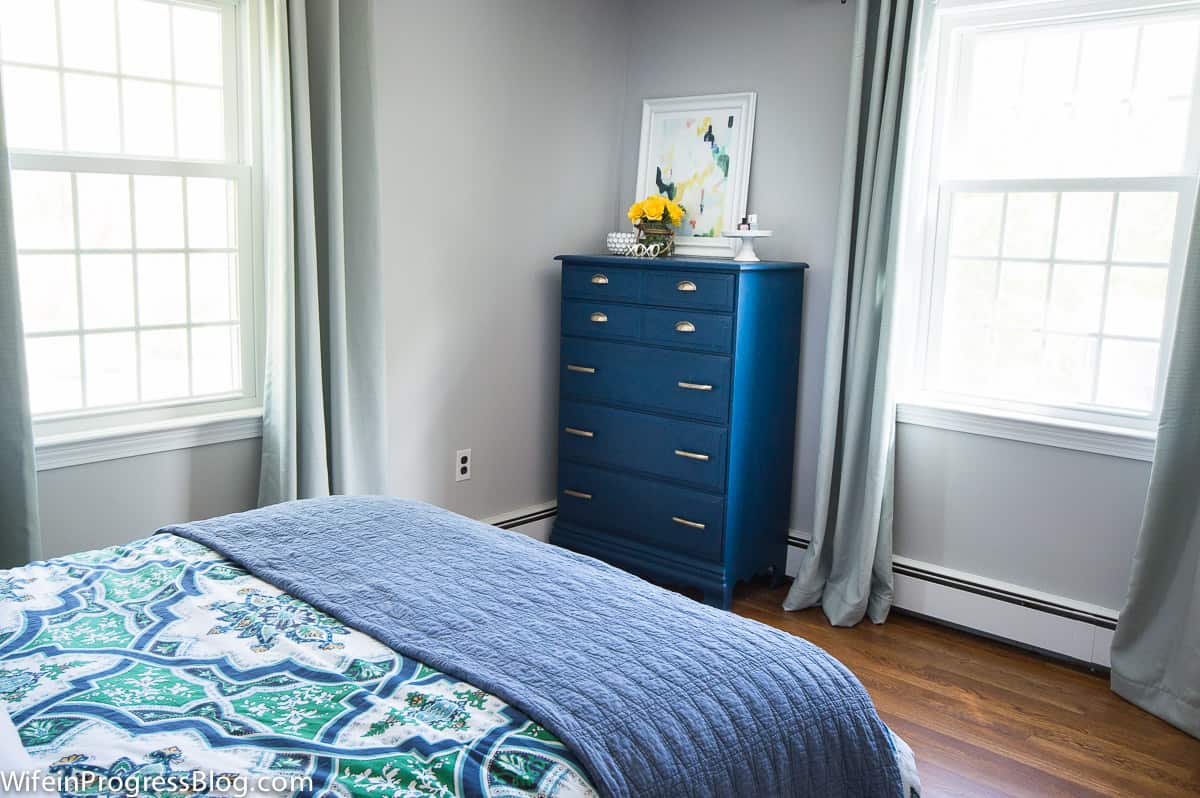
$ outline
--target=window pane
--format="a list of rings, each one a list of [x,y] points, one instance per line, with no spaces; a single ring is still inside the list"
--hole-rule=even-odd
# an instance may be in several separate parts
[[[1114,267],[1111,273],[1104,329],[1105,334],[1157,338],[1162,335],[1166,299],[1167,277],[1167,268],[1135,267]]]
[[[234,326],[199,327],[192,330],[193,382],[193,392],[197,395],[228,393],[240,388],[240,356],[238,338],[238,327]]]
[[[1150,343],[1108,339],[1101,344],[1100,369],[1097,387],[1097,402],[1102,405],[1138,411],[1150,411],[1153,406],[1159,347],[1157,343]]]
[[[131,246],[130,225],[129,179],[126,175],[78,173],[76,177],[76,188],[78,196],[79,231],[80,247],[84,249],[114,249],[127,248]]]
[[[158,401],[187,396],[189,392],[188,373],[187,332],[181,329],[146,331],[141,333],[141,372],[143,401]]]
[[[955,255],[996,255],[999,251],[1000,229],[1004,198],[1002,194],[982,194],[958,193],[953,196],[953,206],[950,233],[950,254]]]
[[[186,158],[218,160],[225,158],[224,125],[221,90],[215,89],[180,86],[177,90],[177,100],[179,135],[179,157]]]
[[[1072,404],[1090,403],[1097,344],[1097,340],[1091,337],[1049,334],[1046,338],[1042,364],[1041,393],[1045,401]]]
[[[944,312],[947,324],[956,327],[962,323],[986,323],[992,318],[993,306],[996,291],[998,268],[995,261],[964,259],[952,259],[948,265],[944,305]]]
[[[60,23],[62,40],[63,63],[65,67],[106,72],[116,72],[116,36],[113,3],[94,0],[58,0],[61,11]]]
[[[119,16],[121,47],[121,67],[124,74],[165,79],[171,77],[169,6],[153,0],[119,0]]]
[[[56,36],[55,5],[49,2],[31,2],[27,0],[0,0],[0,51],[6,61],[42,64],[56,66],[58,62]],[[9,98],[5,97],[7,106]]]
[[[26,333],[71,330],[78,328],[78,317],[75,266],[74,255],[25,255],[19,256],[19,273],[23,327]]]
[[[120,136],[118,90],[116,78],[86,75],[66,74],[64,80],[66,103],[67,149],[78,152],[115,153],[120,151]]]
[[[137,359],[135,334],[131,332],[118,332],[86,335],[84,339],[87,403],[89,407],[106,406],[135,403],[138,399]]]
[[[1105,268],[1103,264],[1056,264],[1047,317],[1047,328],[1058,332],[1089,333],[1094,334],[1099,332],[1102,301],[1104,288]]]
[[[1103,260],[1107,258],[1109,233],[1113,195],[1106,192],[1080,192],[1076,193],[1064,193],[1061,197],[1061,202],[1056,254],[1057,258],[1077,260]]]
[[[1054,230],[1056,195],[1052,193],[1009,193],[1007,197],[1007,206],[1004,237],[1004,256],[1015,257],[1046,258],[1050,256]]]
[[[141,325],[185,324],[187,320],[187,297],[184,258],[183,254],[143,254],[138,256],[137,267],[139,290],[139,314]]]
[[[237,291],[236,256],[223,254],[193,254],[190,259],[191,315],[193,322],[231,321],[237,320]]]
[[[992,374],[991,389],[993,394],[1025,400],[1041,394],[1041,367],[1043,338],[1040,333],[1020,330],[997,330],[995,334],[994,367]]]
[[[174,135],[172,119],[171,89],[169,85],[144,81],[123,79],[125,148],[127,153],[138,155],[172,155],[174,151]]]
[[[220,12],[213,10],[175,6],[173,12],[175,16],[174,27],[175,75],[176,80],[210,84],[221,84],[222,74]]]
[[[1141,95],[1159,96],[1184,95],[1191,93],[1198,42],[1200,38],[1200,22],[1173,21],[1149,25],[1144,28],[1139,56],[1139,65],[1136,91]]]
[[[231,200],[232,182],[218,178],[187,178],[187,207],[188,239],[190,248],[228,248],[235,245],[233,214],[233,204]]]
[[[1014,328],[1037,329],[1042,327],[1049,275],[1048,263],[1006,261],[1001,264],[1000,279],[997,297],[995,321],[998,326]]]
[[[176,177],[144,176],[134,176],[135,210],[137,247],[147,249],[183,248],[184,239],[183,179]]]
[[[1171,248],[1175,225],[1177,194],[1170,192],[1125,192],[1119,195],[1114,244],[1114,259],[1120,261],[1167,263],[1171,255]]]
[[[81,388],[79,340],[77,336],[26,338],[26,354],[31,410],[32,414],[41,414],[79,409],[82,403]]]
[[[84,326],[89,329],[97,329],[132,326],[135,322],[134,309],[134,292],[132,258],[128,255],[83,255],[80,260],[83,294],[83,310]]]
[[[69,249],[74,247],[74,232],[71,179],[69,174],[57,172],[12,171],[14,211],[17,247],[23,249]]]
[[[62,132],[60,119],[59,84],[58,74],[50,70],[5,66],[3,70],[3,83],[6,129],[9,148],[25,149],[58,150],[62,148]]]

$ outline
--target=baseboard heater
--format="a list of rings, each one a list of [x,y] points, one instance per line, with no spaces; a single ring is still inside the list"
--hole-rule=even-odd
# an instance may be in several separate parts
[[[1108,667],[1108,650],[1117,620],[1115,614],[1090,611],[1086,606],[1076,606],[1048,597],[1006,588],[982,579],[974,580],[958,572],[948,573],[933,566],[898,557],[892,562],[896,580],[895,608],[903,612],[1055,657],[1073,661],[1093,667]],[[794,534],[787,539],[790,545],[800,550],[809,548],[809,541]]]
[[[511,529],[531,523],[551,518],[557,515],[557,505],[527,513],[499,520],[491,524],[503,529]]]

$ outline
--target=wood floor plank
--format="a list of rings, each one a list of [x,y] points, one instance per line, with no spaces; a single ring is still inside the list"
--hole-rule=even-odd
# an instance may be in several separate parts
[[[854,672],[875,700],[881,717],[914,749],[926,796],[959,796],[963,798],[1077,796],[1139,797],[1200,796],[1200,741],[1126,702],[1108,689],[1108,677],[1001,643],[896,612],[883,626],[865,623],[851,629],[831,627],[818,609],[789,613],[780,608],[786,589],[757,584],[738,588],[733,611],[807,639],[835,656]]]

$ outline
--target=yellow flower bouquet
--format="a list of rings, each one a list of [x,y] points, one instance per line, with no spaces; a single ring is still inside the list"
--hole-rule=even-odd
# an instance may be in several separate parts
[[[674,251],[675,228],[681,224],[685,211],[683,207],[669,198],[659,195],[652,195],[631,205],[627,213],[628,218],[637,228],[639,232],[638,253],[650,257],[671,255]]]

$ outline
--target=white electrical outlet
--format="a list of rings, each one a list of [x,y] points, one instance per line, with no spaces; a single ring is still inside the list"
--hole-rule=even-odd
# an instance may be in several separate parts
[[[471,479],[471,449],[457,450],[455,461],[455,481],[459,482]]]

